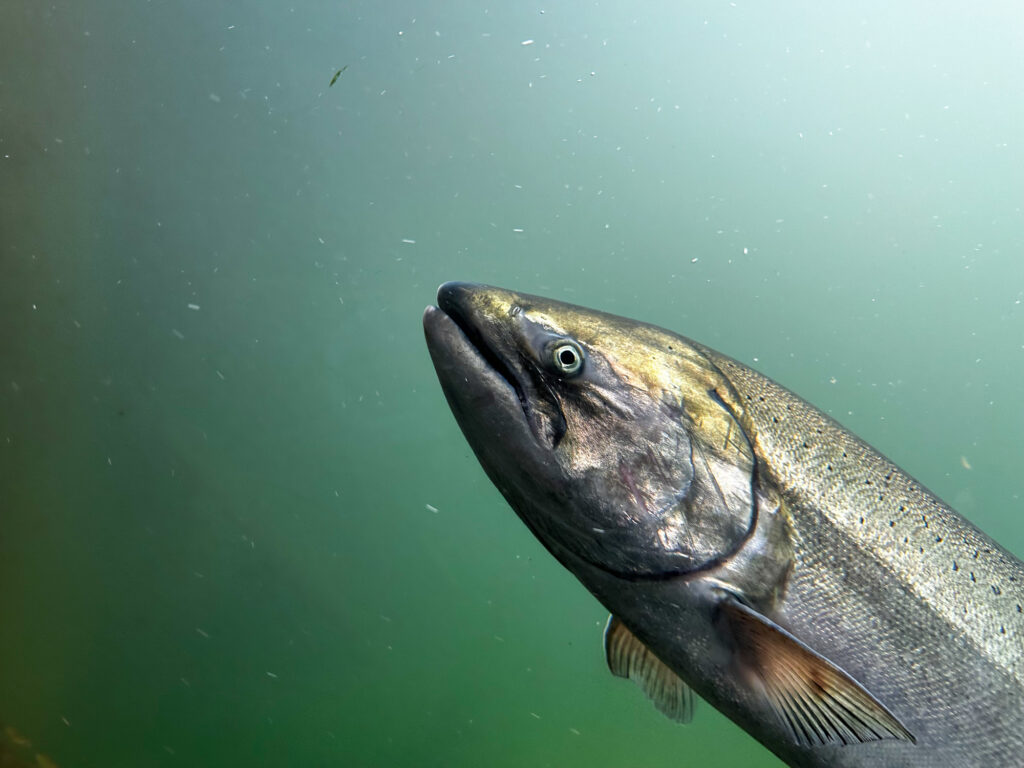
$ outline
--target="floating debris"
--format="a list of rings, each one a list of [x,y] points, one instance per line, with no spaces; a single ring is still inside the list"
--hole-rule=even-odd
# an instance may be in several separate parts
[[[10,742],[16,746],[23,747],[30,747],[32,742],[23,736],[12,726],[9,725],[4,728],[4,735]]]
[[[435,514],[439,512],[438,508],[430,504],[426,504],[425,507],[427,510]]]
[[[347,64],[340,69],[336,71],[329,83],[329,87],[333,86],[338,80],[343,73],[347,70],[348,66]]]

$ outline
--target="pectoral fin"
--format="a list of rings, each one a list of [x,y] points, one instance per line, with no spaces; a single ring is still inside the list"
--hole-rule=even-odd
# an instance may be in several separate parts
[[[695,703],[693,691],[666,665],[661,661],[614,616],[610,616],[604,634],[604,643],[606,658],[609,668],[614,675],[633,680],[653,702],[658,710],[671,719],[681,723],[688,723],[692,718]]]
[[[811,649],[777,624],[730,596],[721,607],[741,662],[760,682],[769,701],[798,744],[810,747],[828,744],[848,744],[886,739],[917,741],[914,737],[887,708],[844,671]]]

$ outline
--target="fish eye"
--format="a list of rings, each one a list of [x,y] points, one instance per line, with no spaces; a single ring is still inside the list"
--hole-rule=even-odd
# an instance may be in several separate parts
[[[553,361],[556,369],[563,375],[570,376],[577,374],[582,369],[583,361],[583,353],[579,346],[572,342],[564,341],[554,348],[553,353]]]

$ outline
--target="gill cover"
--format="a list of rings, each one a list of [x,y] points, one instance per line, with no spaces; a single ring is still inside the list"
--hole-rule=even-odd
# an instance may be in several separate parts
[[[588,456],[583,485],[593,495],[582,513],[591,524],[589,535],[576,540],[577,553],[608,571],[629,578],[664,577],[709,569],[737,551],[756,522],[753,452],[743,430],[713,390],[689,388],[683,381],[656,393],[624,387],[633,400],[632,409],[597,414],[594,410],[567,404],[567,450]],[[583,424],[588,409],[591,423]]]

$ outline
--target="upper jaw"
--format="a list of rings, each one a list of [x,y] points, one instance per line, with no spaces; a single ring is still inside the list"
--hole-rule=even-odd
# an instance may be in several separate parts
[[[501,441],[514,440],[518,444],[524,441],[535,444],[514,379],[506,378],[507,372],[492,364],[495,357],[482,342],[479,334],[469,334],[474,326],[455,310],[443,292],[439,291],[439,306],[429,306],[424,310],[423,323],[427,345],[439,380],[447,400],[462,430],[482,461],[485,454],[493,454],[492,460],[499,460],[498,452],[510,445]]]
[[[504,394],[518,401],[514,387],[489,362],[451,315],[436,306],[427,306],[423,318],[424,331],[429,352],[442,385],[451,400],[450,390],[460,390],[467,398],[486,390]]]
[[[535,444],[550,450],[556,447],[564,431],[564,420],[556,398],[531,361],[530,343],[527,337],[532,323],[526,318],[516,294],[488,286],[465,283],[445,283],[438,290],[438,308],[429,308],[424,316],[428,344],[450,403],[455,407],[454,398],[465,397],[459,390],[473,389],[488,381],[490,386],[503,389],[507,396],[511,392],[518,407],[518,417],[529,429]],[[445,369],[454,379],[445,386]],[[484,414],[477,413],[477,418],[485,418]]]
[[[526,401],[516,373],[512,370],[502,354],[494,347],[494,343],[488,339],[488,325],[492,325],[494,321],[483,317],[472,301],[474,295],[484,291],[488,287],[465,283],[450,282],[440,285],[437,295],[438,308],[448,316],[472,347],[475,354],[480,358],[515,391],[525,411]]]

